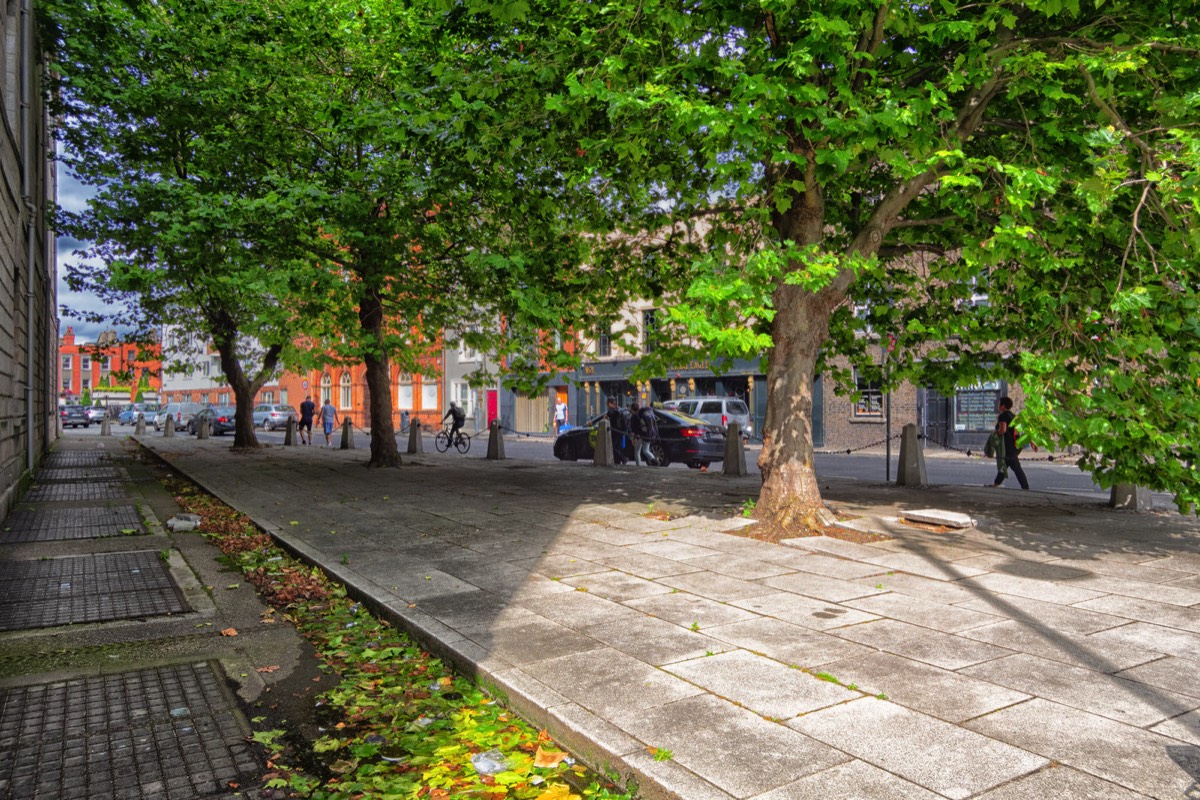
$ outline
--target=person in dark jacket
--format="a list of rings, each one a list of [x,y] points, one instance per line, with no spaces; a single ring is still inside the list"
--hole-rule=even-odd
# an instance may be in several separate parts
[[[624,444],[630,432],[626,414],[618,407],[616,398],[610,397],[607,402],[607,408],[606,415],[609,423],[613,446],[614,462],[622,465],[628,461]]]
[[[1012,411],[1013,402],[1010,397],[1004,396],[999,401],[999,412],[995,429],[1002,437],[1004,452],[1004,467],[998,471],[992,486],[999,487],[1006,481],[1008,472],[1012,472],[1017,478],[1022,490],[1029,490],[1030,486],[1019,460],[1019,449],[1017,443],[1017,432],[1014,424],[1015,416]],[[1036,451],[1036,444],[1032,447]]]
[[[640,406],[635,402],[631,407],[631,426],[634,437],[634,450],[635,462],[640,465],[644,459],[647,466],[657,465],[657,460],[652,449],[652,445],[658,438],[657,422],[653,410],[650,406]]]

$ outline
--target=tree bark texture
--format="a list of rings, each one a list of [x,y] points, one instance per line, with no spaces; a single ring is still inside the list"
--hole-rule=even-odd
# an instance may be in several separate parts
[[[392,412],[393,398],[391,386],[390,362],[383,344],[383,326],[384,320],[382,299],[377,289],[367,287],[359,303],[359,318],[364,340],[375,344],[364,355],[366,383],[371,401],[369,406],[370,428],[370,458],[366,466],[375,467],[400,466],[401,458],[396,441]]]

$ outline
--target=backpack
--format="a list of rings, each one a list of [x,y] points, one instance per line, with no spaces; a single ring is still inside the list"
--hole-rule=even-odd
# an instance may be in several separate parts
[[[648,407],[644,407],[639,414],[643,437],[650,440],[654,440],[658,439],[659,435],[656,418],[652,409]]]
[[[456,407],[452,409],[452,419],[456,424],[461,425],[465,422],[465,411],[460,407]]]

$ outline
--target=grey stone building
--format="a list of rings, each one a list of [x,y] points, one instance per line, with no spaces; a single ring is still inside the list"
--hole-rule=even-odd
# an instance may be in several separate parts
[[[42,96],[42,66],[34,19],[33,0],[5,0],[0,7],[0,102],[0,350],[0,518],[6,516],[20,490],[57,435],[56,368],[58,334],[54,235],[48,225],[47,212],[56,192],[51,154],[50,124]]]

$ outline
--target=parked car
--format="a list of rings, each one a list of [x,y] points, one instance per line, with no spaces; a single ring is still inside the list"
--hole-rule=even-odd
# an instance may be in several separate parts
[[[232,406],[221,406],[204,408],[194,413],[186,424],[186,430],[189,435],[196,435],[203,420],[208,420],[210,425],[210,433],[214,435],[221,435],[235,430],[235,422],[236,408]]]
[[[676,410],[684,414],[702,419],[713,424],[726,427],[733,422],[739,423],[744,438],[748,440],[753,433],[749,409],[745,402],[735,397],[703,396],[664,401],[663,408],[669,410]]]
[[[147,421],[152,423],[155,416],[159,408],[157,404],[149,404],[135,403],[127,407],[119,414],[118,419],[119,424],[126,425],[132,425],[136,424],[139,414],[144,414]]]
[[[294,407],[284,404],[259,404],[252,409],[253,426],[264,428],[267,432],[278,428],[286,427],[288,419],[298,419],[298,413]]]
[[[175,418],[175,429],[179,430],[185,428],[192,415],[204,407],[198,403],[172,403],[161,407],[155,415],[153,421],[153,425],[156,431],[161,430],[165,424],[167,416]]]
[[[107,407],[97,405],[84,408],[90,422],[98,424],[103,421],[107,413]]]
[[[80,405],[65,405],[59,408],[63,427],[67,427],[76,428],[80,426],[87,428],[91,424],[85,407]]]
[[[724,428],[673,410],[654,409],[660,439],[650,447],[660,467],[676,462],[683,463],[691,468],[707,467],[710,463],[723,461],[726,437]],[[555,440],[553,451],[557,459],[570,461],[594,458],[600,415],[591,420],[587,425],[575,427],[565,431]],[[633,460],[632,444],[629,437],[624,437],[624,444],[617,447],[620,459]]]

